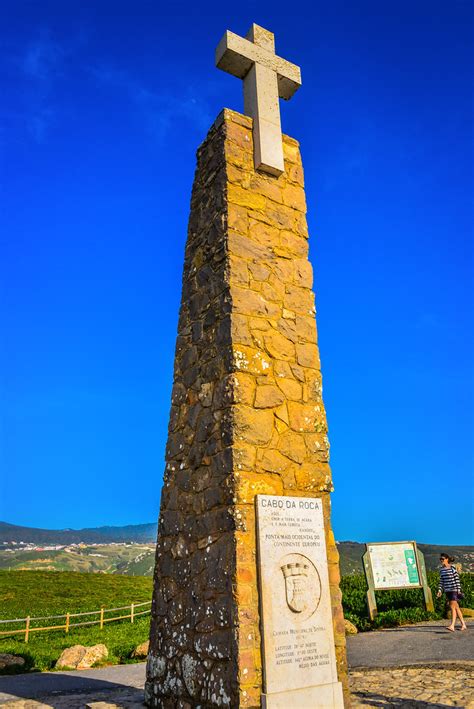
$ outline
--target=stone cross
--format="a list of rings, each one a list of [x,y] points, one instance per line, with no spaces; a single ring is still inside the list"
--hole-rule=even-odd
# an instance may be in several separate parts
[[[301,75],[299,67],[281,58],[275,54],[274,34],[253,23],[245,39],[229,31],[225,33],[216,50],[216,67],[244,80],[244,113],[253,118],[254,163],[256,169],[278,176],[284,172],[283,149],[279,105],[279,97],[288,100],[301,85]]]

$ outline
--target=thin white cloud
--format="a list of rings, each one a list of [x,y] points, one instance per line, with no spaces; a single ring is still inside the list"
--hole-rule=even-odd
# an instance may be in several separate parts
[[[54,120],[55,114],[52,108],[43,107],[43,108],[27,117],[27,126],[30,134],[37,143],[43,143]]]
[[[0,116],[4,125],[1,138],[3,143],[7,135],[21,126],[35,142],[42,143],[46,141],[54,123],[62,110],[55,94],[58,83],[65,76],[69,59],[85,41],[84,33],[79,33],[74,37],[68,38],[67,42],[54,39],[49,28],[41,28],[29,41],[21,45],[9,45],[4,53],[6,70],[14,84],[15,88],[10,101],[10,110],[0,109]]]
[[[211,118],[209,106],[202,95],[202,85],[198,90],[191,86],[187,86],[179,89],[174,93],[155,92],[133,77],[121,71],[102,66],[92,68],[91,72],[100,83],[116,87],[125,92],[126,96],[139,112],[149,133],[158,141],[164,140],[171,129],[176,120],[183,119],[194,127],[200,132],[208,127]]]
[[[26,48],[21,60],[21,69],[26,76],[42,83],[51,81],[61,72],[61,68],[65,55],[64,49],[56,42],[52,40],[48,34],[29,43]]]

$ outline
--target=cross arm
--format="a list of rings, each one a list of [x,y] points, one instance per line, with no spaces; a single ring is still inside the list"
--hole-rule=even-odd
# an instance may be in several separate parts
[[[278,79],[278,89],[280,98],[288,100],[301,85],[301,73],[299,67],[285,60],[264,48],[227,30],[216,49],[216,66],[221,69],[239,78],[243,79],[254,63],[258,63],[276,72]]]

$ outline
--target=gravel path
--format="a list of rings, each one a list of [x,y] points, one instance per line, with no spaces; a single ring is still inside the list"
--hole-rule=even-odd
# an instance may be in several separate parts
[[[430,709],[455,706],[474,709],[474,626],[466,632],[450,633],[444,629],[445,622],[436,622],[362,634],[348,637],[348,656],[350,668],[350,683],[354,708],[371,707],[406,709]],[[114,707],[136,709],[142,706],[145,662],[85,671],[27,674],[0,678],[0,704],[11,709],[41,709],[49,707],[56,709],[104,709]]]

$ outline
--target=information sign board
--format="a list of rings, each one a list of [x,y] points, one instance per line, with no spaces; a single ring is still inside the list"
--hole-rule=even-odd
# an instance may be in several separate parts
[[[377,608],[375,592],[393,589],[422,588],[425,602],[425,606],[428,611],[433,612],[434,608],[431,590],[428,584],[425,564],[423,555],[414,541],[403,542],[366,543],[366,551],[362,558],[368,587],[367,598],[369,617],[373,620],[377,614]]]
[[[398,542],[396,543],[368,544],[367,548],[372,569],[375,590],[383,590],[397,588],[417,587],[421,586],[417,562],[415,542]]]

